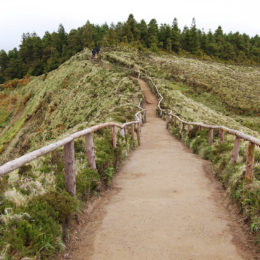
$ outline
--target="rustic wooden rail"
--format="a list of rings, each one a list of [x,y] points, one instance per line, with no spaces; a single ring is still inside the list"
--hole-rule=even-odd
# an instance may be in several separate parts
[[[146,110],[141,107],[141,99],[137,107],[141,110],[135,114],[135,121],[128,122],[121,125],[117,123],[111,122],[99,124],[88,128],[81,131],[76,132],[65,138],[56,142],[43,147],[39,149],[24,155],[18,158],[8,162],[0,166],[0,177],[1,177],[38,158],[53,151],[62,146],[64,146],[64,159],[65,179],[66,189],[71,195],[75,196],[76,192],[76,171],[74,153],[74,139],[81,137],[85,137],[86,143],[87,158],[89,167],[93,169],[96,169],[95,153],[94,148],[93,135],[95,131],[105,128],[110,127],[112,128],[112,142],[113,148],[116,148],[117,143],[116,140],[116,128],[120,128],[120,133],[124,138],[125,134],[125,130],[127,127],[131,127],[131,137],[134,142],[135,140],[135,127],[136,125],[137,141],[140,146],[141,141],[140,134],[141,128],[141,124],[146,121]]]
[[[260,140],[252,136],[243,133],[243,132],[229,128],[224,126],[208,125],[203,123],[193,122],[189,122],[182,120],[179,116],[174,114],[172,110],[166,109],[161,109],[161,102],[163,101],[163,97],[159,91],[158,88],[154,82],[151,77],[144,73],[143,73],[145,78],[149,80],[152,84],[155,89],[158,96],[160,98],[158,102],[158,108],[160,112],[160,118],[163,114],[168,115],[168,120],[171,121],[174,117],[174,122],[176,126],[176,120],[180,121],[180,131],[184,131],[186,124],[188,133],[191,126],[197,126],[200,131],[203,128],[209,129],[209,145],[213,144],[214,129],[219,131],[218,138],[219,143],[224,143],[224,134],[227,133],[235,136],[234,145],[231,158],[229,163],[236,163],[238,158],[240,141],[241,139],[249,142],[247,150],[246,173],[245,178],[246,182],[252,182],[253,178],[254,157],[255,151],[255,145],[260,146]]]

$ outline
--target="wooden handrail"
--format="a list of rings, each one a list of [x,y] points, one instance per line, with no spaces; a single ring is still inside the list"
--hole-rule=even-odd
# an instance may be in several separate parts
[[[242,132],[237,130],[231,129],[227,127],[223,126],[209,125],[202,123],[192,122],[188,122],[183,120],[178,116],[173,114],[171,110],[169,113],[169,114],[176,118],[181,122],[185,124],[190,125],[200,126],[203,128],[220,130],[224,130],[223,131],[238,137],[247,141],[249,141],[257,145],[258,146],[260,146],[260,140],[252,136],[245,134]],[[162,112],[165,113],[165,111]]]
[[[0,166],[0,177],[1,177],[34,160],[40,157],[53,151],[62,146],[64,146],[65,173],[66,187],[67,191],[74,195],[76,191],[75,182],[74,147],[74,139],[85,136],[87,143],[87,154],[88,158],[89,166],[94,169],[96,168],[94,151],[93,136],[92,138],[94,132],[104,128],[111,127],[113,129],[117,128],[124,129],[128,126],[131,126],[131,130],[132,132],[131,136],[134,142],[134,125],[137,125],[137,140],[140,145],[140,125],[146,121],[146,110],[141,107],[141,99],[137,107],[141,110],[135,114],[135,121],[127,122],[121,125],[121,124],[110,122],[99,124],[77,132],[72,134],[65,138],[54,143],[48,145],[10,161]],[[113,143],[113,147],[116,148],[116,141],[114,138]]]
[[[124,126],[116,123],[110,122],[109,123],[105,123],[97,125],[94,126],[75,133],[65,138],[54,143],[48,145],[29,153],[22,156],[18,158],[8,162],[0,166],[0,176],[2,176],[24,165],[25,164],[30,162],[42,156],[55,150],[60,147],[65,145],[71,142],[75,139],[86,135],[94,132],[103,128],[115,126],[121,128]],[[138,121],[134,121],[130,123],[135,123]]]
[[[188,122],[182,119],[177,115],[173,114],[172,110],[168,109],[168,110],[161,108],[161,103],[164,99],[155,83],[153,82],[152,78],[145,73],[139,71],[139,77],[143,73],[145,77],[150,81],[156,90],[157,94],[160,98],[157,105],[160,112],[160,118],[163,113],[169,116],[170,121],[173,117],[176,125],[176,119],[181,122],[181,127],[180,125],[181,132],[185,127],[186,124],[188,126],[187,131],[190,132],[190,125],[198,126],[199,130],[203,128],[209,129],[209,145],[213,145],[213,130],[219,130],[219,143],[224,143],[224,133],[228,133],[235,136],[234,146],[230,163],[236,163],[239,151],[240,139],[250,142],[248,144],[247,152],[246,173],[245,178],[247,183],[252,182],[253,178],[254,153],[255,149],[255,145],[260,146],[260,139],[250,135],[248,135],[240,131],[228,128],[224,126],[210,125],[202,123],[194,122]]]
[[[162,109],[160,105],[163,100],[163,97],[160,92],[159,92],[157,87],[153,81],[152,78],[146,75],[147,77],[152,83],[155,88],[158,95],[159,95],[160,99],[158,103],[158,107],[162,115],[162,113],[164,113],[172,116],[179,120],[181,122],[185,124],[190,125],[201,126],[202,128],[215,129],[219,130],[223,130],[223,131],[236,136],[240,138],[253,143],[260,147],[260,139],[258,139],[252,136],[246,134],[240,131],[228,128],[229,127],[213,125],[209,125],[202,123],[194,122],[190,122],[183,120],[178,116],[174,114],[173,114],[172,110],[170,110]]]

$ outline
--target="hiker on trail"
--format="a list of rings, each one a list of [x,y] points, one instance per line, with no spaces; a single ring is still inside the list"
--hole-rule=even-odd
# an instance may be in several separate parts
[[[98,47],[97,45],[96,50],[97,55],[99,55],[100,49],[99,45]]]
[[[96,54],[96,49],[92,49],[92,59],[94,59]]]

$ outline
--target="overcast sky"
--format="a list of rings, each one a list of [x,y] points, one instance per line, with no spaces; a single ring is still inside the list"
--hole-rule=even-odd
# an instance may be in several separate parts
[[[172,23],[174,16],[178,19],[181,30],[184,25],[190,26],[193,17],[196,18],[197,27],[206,31],[209,29],[215,30],[220,24],[225,32],[237,32],[246,33],[251,36],[260,35],[260,0],[160,0],[155,1],[151,0],[97,0],[93,1],[83,0],[46,0],[42,1],[32,0],[0,0],[0,49],[10,50],[20,45],[22,33],[27,32],[35,32],[42,37],[45,31],[56,31],[61,22],[68,33],[73,28],[84,25],[88,19],[92,23],[98,24],[109,23],[116,23],[119,21],[125,21],[130,13],[133,13],[137,22],[144,18],[148,23],[151,18],[155,18],[158,23]]]

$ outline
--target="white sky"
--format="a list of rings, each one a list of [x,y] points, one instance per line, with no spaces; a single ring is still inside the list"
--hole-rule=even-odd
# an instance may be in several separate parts
[[[9,50],[19,46],[23,32],[35,32],[42,37],[45,31],[56,31],[60,22],[64,25],[66,32],[83,25],[84,25],[88,19],[91,23],[100,24],[106,22],[109,24],[113,22],[125,21],[130,13],[133,13],[137,22],[144,18],[148,23],[151,18],[155,18],[158,23],[172,23],[174,16],[178,19],[179,25],[182,30],[184,25],[190,26],[193,17],[196,18],[197,27],[206,31],[209,29],[215,30],[220,24],[225,32],[235,32],[246,33],[252,36],[260,33],[260,0],[160,0],[155,1],[151,0],[95,0],[91,1],[85,0],[6,0],[0,0],[0,49]]]

